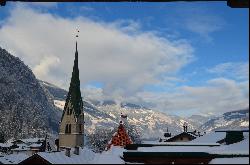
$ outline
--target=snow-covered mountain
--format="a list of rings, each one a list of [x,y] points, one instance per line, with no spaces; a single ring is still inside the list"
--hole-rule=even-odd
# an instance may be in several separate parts
[[[128,123],[136,127],[137,131],[142,135],[142,138],[147,139],[158,138],[163,135],[163,134],[167,129],[173,133],[182,131],[184,122],[189,122],[189,129],[192,130],[196,129],[198,124],[193,124],[192,121],[176,116],[172,115],[168,115],[164,113],[149,109],[145,107],[127,102],[117,103],[115,101],[111,100],[100,101],[96,100],[88,100],[84,99],[85,126],[85,131],[89,134],[93,134],[96,130],[100,130],[100,128],[109,129],[116,128],[119,122],[121,113],[127,114],[128,118]],[[54,100],[54,105],[63,110],[65,102],[64,102],[66,90],[60,89],[63,91],[55,93],[53,88],[59,91],[60,88],[46,82],[40,81],[40,84],[44,86],[49,91],[53,91],[48,95],[55,95]],[[63,93],[60,96],[56,93]]]
[[[210,131],[222,129],[228,129],[226,128],[234,129],[238,129],[245,128],[249,129],[249,107],[248,109],[240,110],[229,112],[224,113],[223,115],[209,120],[200,127],[200,129],[206,131]]]
[[[199,127],[209,120],[213,118],[213,116],[209,116],[197,115],[193,115],[187,118],[187,120],[191,123],[193,123],[191,124],[198,128]]]
[[[20,59],[11,55],[5,50],[0,48],[0,132],[4,133],[6,139],[13,138],[21,138],[42,136],[47,132],[57,135],[58,127],[58,123],[62,114],[62,110],[64,107],[67,91],[46,82],[37,80],[30,68],[23,63]],[[160,138],[167,129],[173,133],[182,131],[183,122],[189,123],[188,129],[191,130],[197,129],[203,123],[199,121],[206,121],[208,118],[201,116],[193,116],[187,119],[172,115],[168,115],[164,113],[131,103],[126,102],[118,103],[112,100],[98,101],[100,100],[88,100],[84,97],[85,125],[85,130],[87,134],[92,134],[97,132],[97,131],[117,128],[120,118],[120,113],[127,114],[129,124],[134,126],[143,139]],[[224,127],[229,127],[233,128],[238,127],[248,127],[249,123],[249,110],[241,110],[243,111],[238,111],[226,113],[221,117],[213,118],[199,128],[206,131]]]
[[[29,67],[24,64],[19,58],[15,57],[10,54],[4,49],[0,48],[0,114],[0,131],[4,133],[5,139],[14,138],[24,138],[29,137],[44,136],[46,132],[51,133],[56,133],[58,129],[58,120],[60,119],[61,111],[56,107],[54,105],[51,99],[47,97],[48,94],[43,86],[41,86]]]

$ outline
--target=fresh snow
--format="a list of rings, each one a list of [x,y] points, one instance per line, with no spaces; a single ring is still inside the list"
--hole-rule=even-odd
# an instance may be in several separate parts
[[[189,142],[192,143],[215,143],[220,140],[224,139],[226,137],[226,133],[224,132],[212,132],[208,133],[200,137],[198,137],[195,139]]]
[[[241,123],[240,126],[245,127],[249,126],[249,121],[245,121]]]
[[[6,164],[17,164],[26,159],[29,157],[28,155],[21,153],[17,155],[16,154],[4,155],[2,158],[0,155],[0,165],[1,163]]]
[[[54,105],[60,109],[63,110],[64,109],[65,101],[58,100],[54,100]]]
[[[216,158],[210,161],[209,164],[249,164],[249,157],[238,157],[234,158]]]
[[[117,146],[111,146],[110,150],[103,152],[97,156],[93,162],[95,164],[125,164],[125,162],[120,158],[123,156],[123,152],[126,151],[124,148]]]
[[[9,147],[13,145],[12,143],[0,143],[0,147]]]

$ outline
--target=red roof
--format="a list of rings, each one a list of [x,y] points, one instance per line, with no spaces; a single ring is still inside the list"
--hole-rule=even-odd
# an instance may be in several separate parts
[[[109,150],[112,145],[115,146],[123,146],[123,147],[128,144],[132,144],[132,141],[128,135],[124,126],[122,123],[121,121],[117,131],[113,136],[110,142],[107,147],[107,150]]]

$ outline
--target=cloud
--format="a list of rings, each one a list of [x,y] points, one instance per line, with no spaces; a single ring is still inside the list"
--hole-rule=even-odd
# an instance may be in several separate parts
[[[120,20],[112,22],[95,21],[85,17],[63,18],[43,11],[36,11],[26,6],[20,6],[15,8],[11,11],[10,15],[2,25],[0,31],[0,45],[9,50],[13,50],[15,56],[19,56],[23,61],[31,67],[38,78],[55,84],[68,89],[74,59],[75,43],[74,35],[76,28],[80,28],[80,36],[78,40],[80,78],[82,87],[94,81],[104,83],[103,92],[105,96],[117,98],[122,98],[131,96],[142,90],[145,85],[157,83],[169,76],[173,77],[178,71],[193,60],[193,48],[186,40],[172,40],[159,36],[152,32],[140,30],[140,25],[131,20],[125,21]]]
[[[175,113],[182,112],[188,114],[192,112],[203,113],[211,112],[215,113],[228,111],[247,107],[249,104],[248,100],[249,96],[249,77],[243,76],[249,72],[248,63],[230,63],[220,64],[212,68],[208,69],[208,72],[214,74],[219,78],[209,80],[202,86],[185,86],[177,87],[172,84],[177,81],[182,82],[183,79],[177,77],[179,71],[192,62],[195,58],[193,54],[193,48],[186,40],[180,39],[170,39],[161,36],[154,32],[141,30],[141,24],[132,20],[119,20],[112,22],[106,22],[99,20],[95,20],[80,16],[72,18],[65,18],[51,14],[46,11],[35,11],[27,6],[20,6],[13,9],[8,17],[1,23],[0,34],[0,45],[4,48],[22,59],[26,64],[30,66],[38,78],[50,82],[68,90],[73,65],[75,46],[75,34],[76,28],[80,28],[80,36],[78,42],[80,78],[83,97],[94,99],[114,99],[118,101],[127,101],[141,104],[165,112]],[[146,91],[143,88],[148,85],[171,86],[171,91],[166,92]],[[91,85],[91,82],[100,82],[104,86],[101,88]],[[209,35],[213,32],[206,32]],[[230,72],[231,76],[227,76]]]
[[[39,78],[42,79],[46,79],[49,72],[52,66],[53,67],[58,67],[58,65],[60,61],[58,57],[52,56],[46,56],[42,59],[41,59],[40,63],[34,67],[33,71],[35,75],[39,75]]]
[[[216,14],[212,11],[211,11],[206,8],[201,6],[197,7],[193,6],[187,6],[184,8],[183,6],[181,9],[177,8],[177,14],[178,12],[180,17],[179,20],[179,26],[189,31],[197,34],[205,40],[205,41],[210,42],[213,40],[212,35],[212,33],[216,32],[222,29],[226,24],[225,20],[217,14]]]
[[[249,107],[249,81],[237,82],[233,80],[222,78],[216,78],[214,79],[208,80],[206,85],[193,87],[189,86],[184,86],[177,88],[175,92],[171,93],[161,92],[156,93],[154,92],[144,92],[138,93],[137,97],[138,97],[146,103],[155,103],[151,106],[164,112],[168,111],[177,114],[184,112],[189,115],[191,111],[202,114],[208,112],[216,114],[220,114],[220,113]]]
[[[219,76],[227,77],[238,80],[249,80],[249,62],[228,62],[226,63],[222,63],[215,66],[206,70],[209,71],[207,72],[218,75]]]

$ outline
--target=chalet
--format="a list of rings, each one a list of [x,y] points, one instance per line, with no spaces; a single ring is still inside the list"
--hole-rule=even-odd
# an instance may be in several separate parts
[[[183,125],[184,131],[182,133],[172,136],[170,132],[168,132],[168,128],[166,133],[164,133],[164,137],[160,138],[159,141],[160,142],[186,142],[191,141],[197,138],[198,137],[202,136],[201,133],[196,131],[196,130],[192,132],[188,132],[187,129],[187,123],[183,123],[185,124]]]
[[[179,134],[169,138],[164,141],[165,142],[186,142],[191,141],[195,139],[196,139],[197,136],[194,134],[190,132],[183,132]]]

